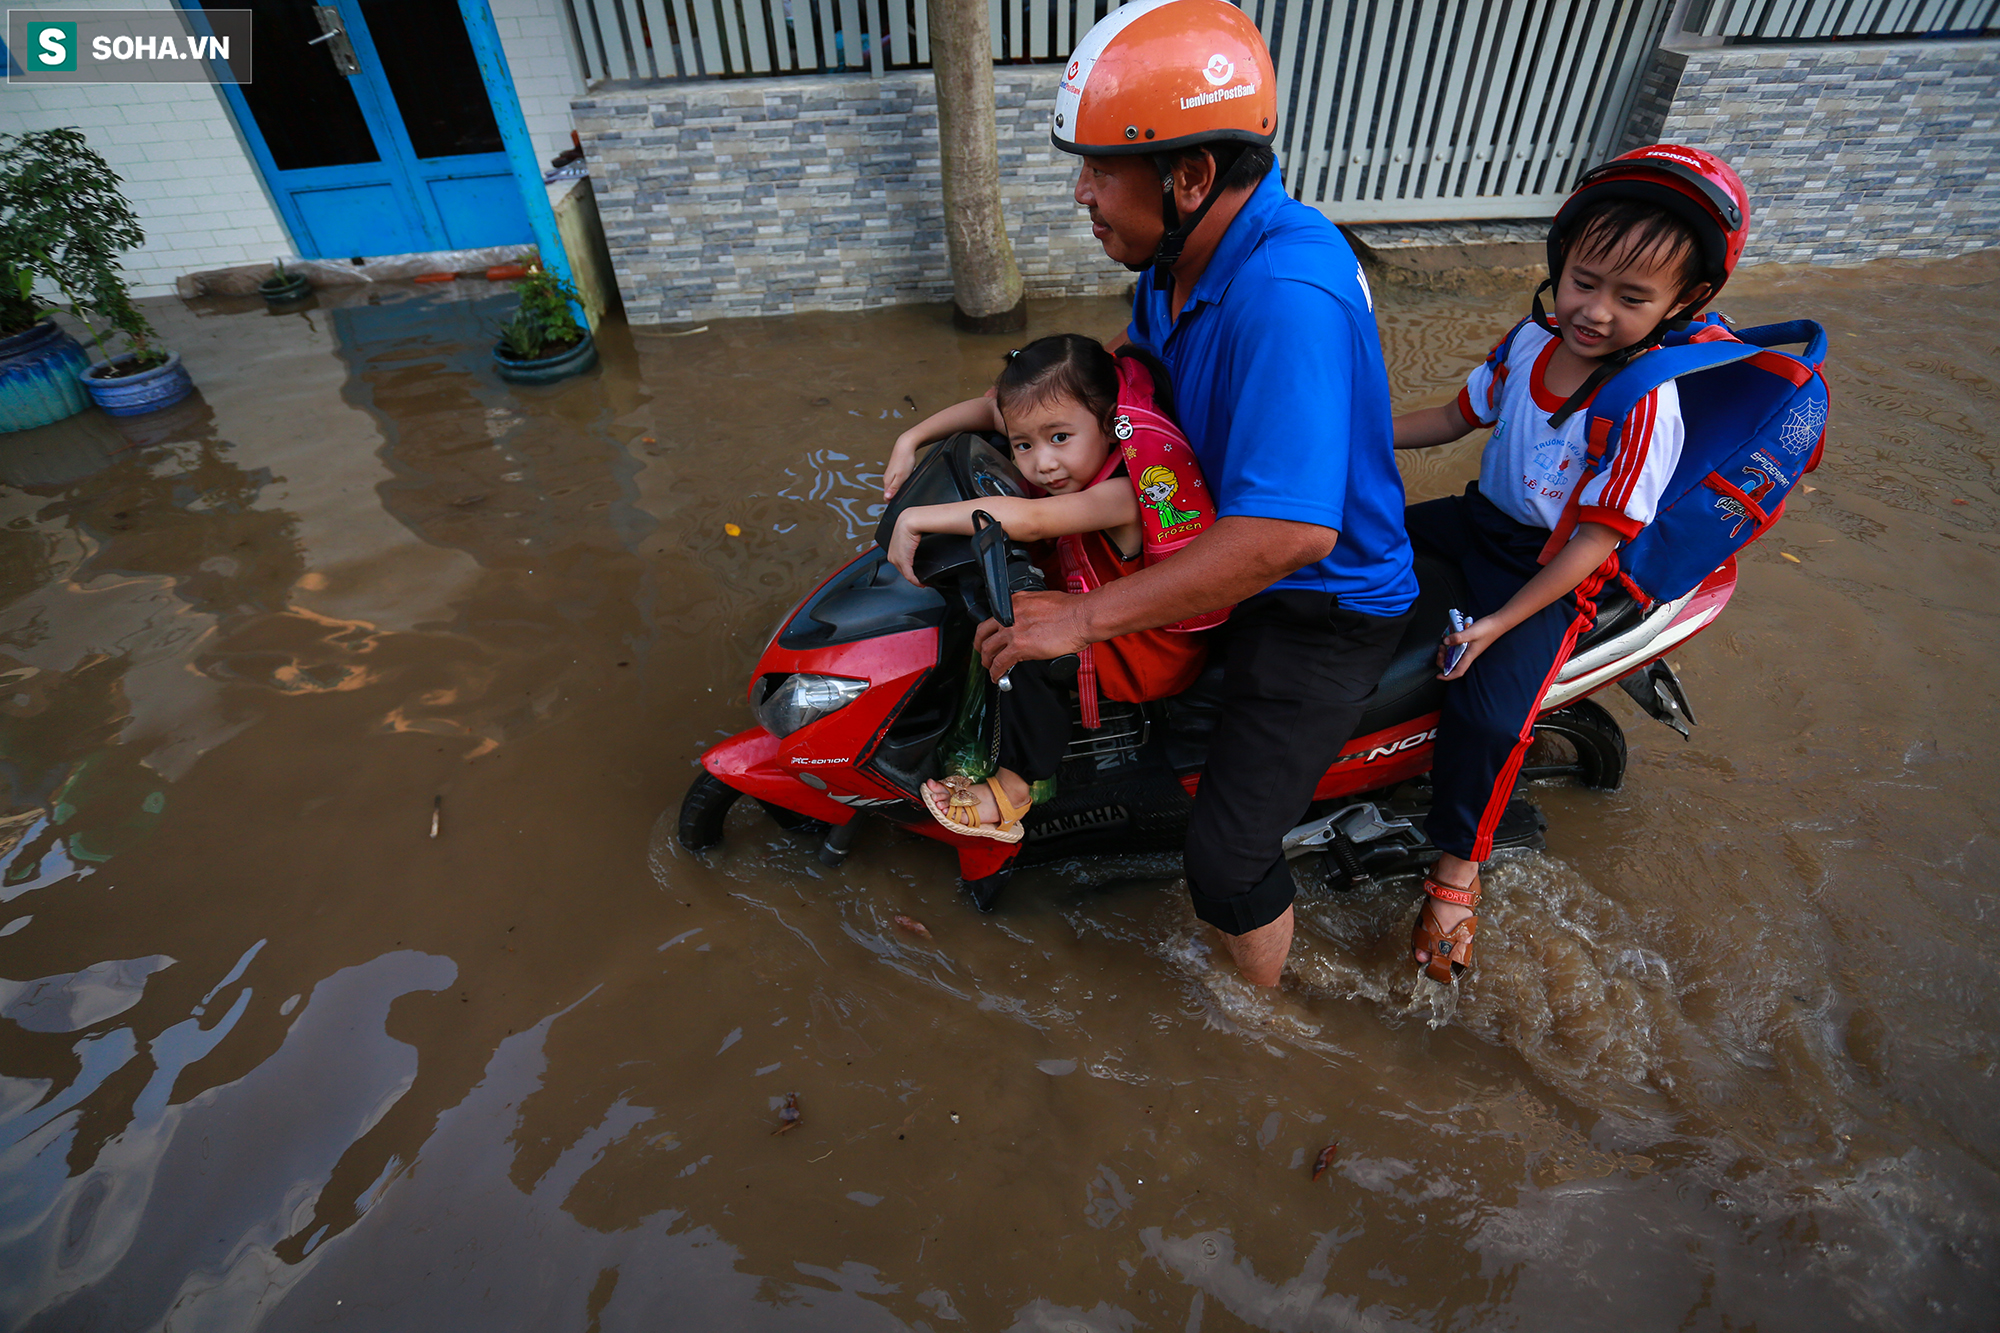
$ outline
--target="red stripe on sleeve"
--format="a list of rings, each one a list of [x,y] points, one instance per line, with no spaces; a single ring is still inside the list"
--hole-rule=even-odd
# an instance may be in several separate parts
[[[1472,403],[1469,391],[1469,386],[1462,386],[1457,399],[1457,407],[1462,417],[1469,426],[1478,427],[1486,424],[1479,417]]]
[[[1592,506],[1580,506],[1577,515],[1579,525],[1583,523],[1597,523],[1611,528],[1623,538],[1629,540],[1643,530],[1643,525],[1630,518],[1621,510]]]
[[[1623,511],[1635,491],[1649,454],[1656,417],[1656,396],[1649,392],[1631,410],[1621,428],[1621,446],[1611,474],[1598,498],[1599,507]]]

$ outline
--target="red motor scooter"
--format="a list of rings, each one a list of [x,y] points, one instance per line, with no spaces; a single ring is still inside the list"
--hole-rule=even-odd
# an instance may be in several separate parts
[[[1180,853],[1215,717],[1220,666],[1176,698],[1140,705],[1102,701],[1099,729],[1076,727],[1051,799],[1032,808],[1018,845],[955,837],[933,821],[918,796],[923,781],[942,776],[940,757],[969,696],[975,627],[991,615],[1011,625],[1011,594],[1044,586],[1030,553],[991,524],[976,537],[925,536],[915,559],[921,586],[909,584],[884,560],[883,549],[903,508],[1032,491],[1006,454],[982,437],[961,433],[933,447],[882,517],[876,547],[827,579],[789,615],[761,656],[748,694],[757,725],[711,748],[682,804],[677,836],[693,852],[718,844],[730,806],[747,793],[787,829],[823,832],[821,860],[838,866],[864,812],[949,844],[958,855],[961,881],[981,909],[990,909],[1015,868],[1036,863]],[[1353,739],[1333,762],[1284,843],[1287,856],[1321,855],[1331,889],[1421,868],[1438,854],[1424,834],[1430,764],[1444,685],[1437,678],[1436,653],[1451,606],[1466,604],[1456,569],[1418,552],[1420,595],[1407,630]],[[1648,713],[1686,736],[1694,717],[1664,655],[1717,618],[1736,586],[1733,556],[1686,596],[1647,609],[1617,586],[1600,594],[1597,624],[1579,643],[1545,700],[1535,728],[1551,757],[1521,771],[1522,781],[1566,777],[1603,791],[1618,788],[1627,762],[1624,736],[1612,714],[1586,696],[1616,682]],[[1517,794],[1498,828],[1495,845],[1540,848],[1545,821]]]

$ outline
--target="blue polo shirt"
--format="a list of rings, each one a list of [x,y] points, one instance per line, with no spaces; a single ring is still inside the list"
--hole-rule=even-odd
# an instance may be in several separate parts
[[[1155,290],[1153,269],[1139,278],[1128,338],[1158,356],[1171,371],[1179,423],[1192,443],[1220,514],[1309,522],[1339,531],[1332,554],[1272,584],[1272,588],[1331,591],[1345,609],[1382,616],[1402,615],[1418,592],[1403,515],[1405,496],[1393,455],[1390,395],[1369,292],[1359,265],[1339,230],[1318,212],[1287,197],[1274,166],[1231,223],[1177,321],[1170,318],[1171,291]]]

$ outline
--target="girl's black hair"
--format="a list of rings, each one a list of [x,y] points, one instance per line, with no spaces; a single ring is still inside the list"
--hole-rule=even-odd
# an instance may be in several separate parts
[[[1680,290],[1684,292],[1699,282],[1703,266],[1700,239],[1686,221],[1663,207],[1643,200],[1613,196],[1587,206],[1566,229],[1565,261],[1600,259],[1619,267],[1656,251],[1679,264]]]
[[[1075,400],[1085,406],[1106,430],[1110,429],[1118,400],[1119,382],[1115,359],[1097,340],[1078,334],[1056,334],[1036,340],[1025,347],[1008,353],[1006,363],[996,382],[996,398],[1004,416],[1011,407],[1034,406],[1060,398]],[[1172,420],[1173,402],[1168,370],[1154,355],[1129,345],[1117,353],[1141,361],[1153,375],[1155,407]]]

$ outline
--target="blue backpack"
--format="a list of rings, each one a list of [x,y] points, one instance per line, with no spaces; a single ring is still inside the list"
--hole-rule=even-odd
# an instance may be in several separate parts
[[[1819,466],[1830,400],[1821,369],[1828,347],[1825,331],[1814,321],[1800,320],[1732,331],[1719,314],[1709,313],[1640,356],[1606,382],[1587,406],[1587,456],[1575,494],[1616,456],[1624,419],[1643,396],[1670,379],[1677,380],[1686,441],[1678,465],[1660,498],[1655,519],[1619,549],[1622,578],[1650,602],[1671,601],[1692,590],[1739,549],[1764,534],[1781,516],[1787,495],[1801,477]],[[1803,357],[1772,349],[1793,343],[1807,346]]]

